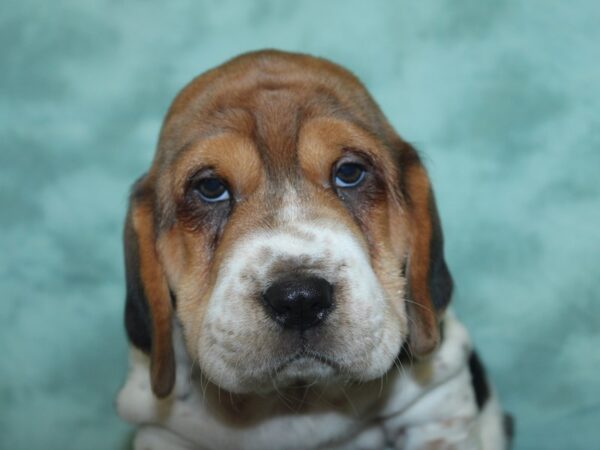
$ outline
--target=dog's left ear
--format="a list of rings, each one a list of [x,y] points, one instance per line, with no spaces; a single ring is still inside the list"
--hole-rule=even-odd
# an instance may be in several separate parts
[[[444,257],[442,230],[433,192],[428,176],[415,149],[407,143],[402,142],[398,164],[401,189],[407,211],[409,230],[409,248],[406,264],[406,275],[408,282],[408,289],[406,306],[409,319],[409,348],[412,355],[418,357],[427,355],[436,348],[440,340],[439,322],[451,298],[453,282]]]
[[[141,350],[150,355],[150,374],[152,389],[157,397],[162,398],[170,394],[175,383],[175,361],[172,340],[172,306],[166,278],[156,252],[155,218],[153,211],[153,202],[154,194],[145,177],[135,184],[132,190],[125,224],[124,237],[126,284],[125,326],[130,341]]]

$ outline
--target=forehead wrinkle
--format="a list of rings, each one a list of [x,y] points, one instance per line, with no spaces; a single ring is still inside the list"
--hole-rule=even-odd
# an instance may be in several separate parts
[[[203,101],[192,101],[189,107],[170,118],[181,124],[169,127],[172,132],[186,124],[188,141],[175,151],[165,151],[167,166],[178,161],[201,141],[231,132],[248,136],[254,143],[265,172],[270,191],[277,191],[283,181],[299,186],[303,175],[299,162],[298,147],[300,131],[307,119],[318,117],[334,117],[349,123],[382,143],[382,132],[371,124],[368,116],[374,113],[366,111],[363,98],[340,91],[341,86],[331,86],[331,80],[312,80],[300,79],[280,80],[278,75],[264,74],[250,79],[243,77],[227,91],[210,93],[210,100],[201,94]]]
[[[266,170],[269,174],[268,181],[277,189],[284,181],[298,188],[304,174],[300,163],[299,146],[303,129],[307,124],[316,119],[323,118],[334,118],[351,125],[380,142],[380,136],[369,127],[351,105],[346,104],[332,91],[323,85],[313,86],[301,92],[297,92],[289,89],[289,84],[283,84],[255,93],[256,103],[256,109],[253,113],[257,124],[253,138],[261,155]]]
[[[381,112],[358,78],[342,67],[329,61],[301,54],[293,54],[270,50],[248,53],[237,57],[197,77],[181,90],[171,105],[167,114],[166,123],[177,117],[195,116],[224,98],[241,97],[243,99],[246,93],[261,90],[265,88],[284,88],[306,94],[304,100],[310,96],[321,102],[328,96],[337,98],[335,103],[344,103],[346,107],[353,110],[372,126],[382,126],[382,132],[386,127],[381,121],[385,121]],[[173,130],[177,135],[180,130]]]
[[[233,106],[229,107],[220,105],[215,108],[205,112],[202,116],[198,118],[198,124],[185,142],[179,146],[179,148],[169,153],[171,157],[164,161],[167,165],[175,164],[191,150],[198,147],[201,142],[216,138],[222,135],[228,135],[244,137],[251,137],[253,128],[255,127],[254,117],[251,111],[238,106]]]
[[[262,76],[238,79],[235,84],[227,89],[219,89],[215,92],[208,93],[203,90],[195,94],[199,97],[189,99],[186,107],[167,117],[159,144],[161,150],[161,166],[169,164],[197,142],[221,133],[230,132],[245,134],[257,141],[259,149],[265,160],[266,165],[271,166],[272,160],[282,162],[282,158],[276,154],[285,152],[293,156],[299,127],[304,119],[319,116],[327,116],[340,118],[352,123],[366,132],[374,133],[372,121],[365,117],[365,108],[358,99],[345,95],[322,80],[315,80],[311,83],[294,79],[282,80],[270,74],[262,74]],[[381,133],[375,133],[380,137]]]
[[[302,109],[302,103],[294,92],[276,89],[278,90],[264,90],[256,93],[256,108],[254,112],[256,126],[253,138],[268,176],[269,184],[279,185],[284,181],[293,181],[297,174],[297,151],[299,124],[301,123],[303,114]]]

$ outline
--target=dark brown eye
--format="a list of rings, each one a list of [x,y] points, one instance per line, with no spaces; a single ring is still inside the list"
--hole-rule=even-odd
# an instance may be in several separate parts
[[[229,191],[223,181],[216,177],[210,177],[199,180],[194,186],[194,189],[198,194],[202,200],[208,203],[214,203],[224,201],[230,199]]]
[[[364,179],[366,172],[365,168],[361,165],[356,163],[344,163],[339,166],[335,174],[334,180],[334,184],[338,187],[345,188],[350,188],[358,186]]]

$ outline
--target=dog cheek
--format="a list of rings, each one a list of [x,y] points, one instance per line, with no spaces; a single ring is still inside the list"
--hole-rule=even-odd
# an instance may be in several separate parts
[[[236,264],[230,266],[226,264],[216,282],[210,297],[207,301],[207,307],[201,324],[199,333],[194,341],[198,349],[196,353],[202,369],[212,379],[224,387],[237,391],[241,388],[241,381],[248,370],[249,363],[256,361],[256,350],[263,347],[257,344],[257,335],[261,318],[256,299],[257,292],[256,277],[248,271],[244,272],[245,276],[241,277]]]
[[[385,293],[386,308],[385,319],[385,327],[390,330],[389,335],[398,335],[403,344],[408,334],[408,321],[405,302],[407,281],[404,271],[405,258],[408,247],[408,230],[406,221],[401,210],[390,204],[387,209],[382,208],[377,223],[373,225],[371,232],[374,234],[374,241],[379,244],[372,263],[373,269]]]

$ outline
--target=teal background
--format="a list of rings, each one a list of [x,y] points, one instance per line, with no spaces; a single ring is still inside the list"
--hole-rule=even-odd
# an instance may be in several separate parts
[[[179,88],[195,75],[239,53],[265,47],[309,52],[329,58],[353,70],[366,84],[400,133],[423,151],[436,189],[446,235],[448,259],[458,287],[454,307],[469,327],[507,408],[517,419],[516,449],[600,449],[600,4],[596,1],[368,1],[94,1],[0,0],[0,449],[124,449],[131,429],[114,414],[113,398],[126,372],[126,343],[121,323],[124,291],[120,235],[129,184],[149,166],[164,111]]]

